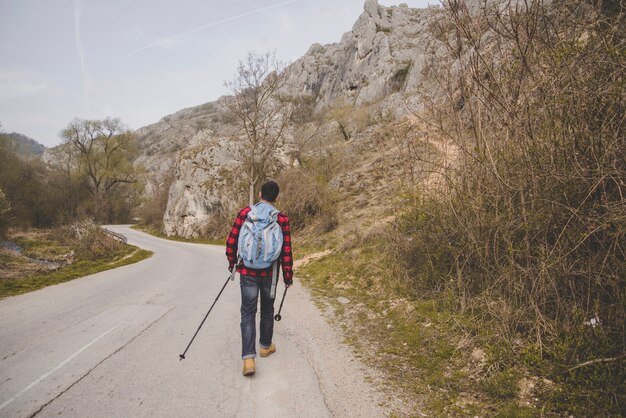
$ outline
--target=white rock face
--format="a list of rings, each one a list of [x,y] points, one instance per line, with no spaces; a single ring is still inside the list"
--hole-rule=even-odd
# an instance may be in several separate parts
[[[183,109],[171,115],[166,116],[156,123],[141,128],[135,131],[139,145],[142,150],[142,155],[136,160],[136,164],[143,166],[150,174],[150,181],[147,185],[147,195],[151,196],[151,183],[159,184],[173,167],[179,152],[188,147],[195,134],[204,129],[210,129],[219,122],[219,114],[222,102],[219,100],[191,108]]]
[[[398,116],[408,112],[406,102],[419,107],[416,93],[422,79],[421,72],[428,55],[431,36],[428,32],[428,25],[442,12],[438,8],[412,9],[404,5],[387,7],[379,5],[376,0],[367,0],[362,13],[350,31],[344,34],[338,43],[327,45],[313,44],[305,54],[286,69],[288,80],[284,93],[294,96],[307,96],[313,99],[316,111],[344,106],[374,110]],[[238,197],[233,194],[234,185],[241,181],[234,166],[234,150],[227,139],[232,132],[228,116],[220,101],[193,108],[186,109],[164,118],[160,122],[138,131],[140,142],[153,154],[144,156],[144,163],[155,173],[174,165],[176,177],[171,187],[164,221],[166,234],[190,237],[201,236],[218,212],[236,214]],[[342,124],[332,120],[327,122],[322,130],[325,140],[351,141],[358,131],[357,122],[349,120]],[[282,160],[287,164],[295,163],[286,156],[291,145],[287,143],[280,151]],[[213,133],[208,136],[197,132],[208,127]]]
[[[385,99],[395,93],[411,94],[421,82],[421,72],[429,38],[428,25],[441,11],[435,8],[423,9],[410,9],[406,5],[386,7],[379,5],[376,0],[367,0],[364,6],[364,11],[353,26],[352,31],[345,33],[339,43],[323,46],[315,43],[304,56],[292,64],[288,69],[293,91],[303,92],[315,97],[319,110],[340,101],[357,106]]]
[[[232,191],[232,185],[236,178],[237,168],[233,163],[234,157],[234,149],[227,140],[216,138],[212,132],[206,131],[200,131],[192,140],[191,147],[180,154],[176,162],[175,179],[170,189],[168,203],[164,217],[165,233],[169,235],[177,235],[187,237],[197,237],[203,235],[214,214],[229,207],[226,202],[235,200],[235,195]]]

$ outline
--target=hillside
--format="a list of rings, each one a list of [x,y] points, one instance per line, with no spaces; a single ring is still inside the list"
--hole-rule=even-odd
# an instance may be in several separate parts
[[[294,165],[293,154],[302,131],[318,129],[316,137],[304,153],[332,153],[336,155],[359,155],[332,173],[331,184],[338,192],[361,188],[366,191],[361,200],[387,186],[376,184],[371,170],[378,160],[381,140],[390,153],[399,144],[392,144],[381,131],[386,122],[404,117],[420,106],[418,92],[423,89],[422,76],[423,67],[430,54],[432,39],[427,27],[441,11],[437,8],[411,9],[405,5],[386,7],[370,0],[365,3],[363,12],[351,30],[345,33],[339,42],[328,45],[313,44],[307,53],[286,68],[287,81],[282,93],[304,102],[311,115],[307,121],[291,123],[282,151],[283,167]],[[136,132],[144,154],[136,161],[146,166],[156,179],[164,178],[169,167],[175,170],[164,223],[166,233],[192,237],[205,233],[215,213],[227,208],[232,211],[240,202],[229,183],[227,173],[234,169],[227,145],[233,130],[232,121],[224,105],[224,99],[180,111]],[[218,163],[213,163],[216,154]]]
[[[27,157],[41,157],[44,153],[47,148],[35,140],[25,135],[13,132],[14,133],[6,134],[6,136],[11,142],[11,147],[13,151],[22,156]]]
[[[270,173],[283,187],[278,207],[289,214],[296,239],[297,274],[309,287],[330,320],[335,321],[360,357],[383,374],[373,378],[388,396],[387,407],[396,415],[471,416],[618,416],[624,407],[624,353],[625,225],[624,90],[623,80],[625,9],[616,6],[570,2],[449,2],[446,7],[417,10],[402,6],[384,7],[368,0],[356,24],[336,44],[316,45],[285,69],[281,97],[293,106]],[[142,142],[151,146],[155,154],[142,157],[149,167],[171,167],[163,227],[166,235],[223,237],[237,208],[247,203],[243,174],[241,132],[228,106],[238,97],[224,97],[215,102],[179,112],[142,131]]]

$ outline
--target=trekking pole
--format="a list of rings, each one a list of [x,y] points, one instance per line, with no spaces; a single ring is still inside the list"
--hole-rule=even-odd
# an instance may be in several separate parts
[[[278,313],[276,314],[274,318],[276,321],[280,321],[282,318],[280,314],[284,302],[288,287],[285,287],[285,289],[282,298]]]
[[[199,326],[183,353],[179,355],[181,361],[185,359],[185,355],[204,323],[219,298],[227,285],[229,281],[233,281],[236,273],[236,266],[234,266],[230,276],[227,279],[219,293],[202,321]]]

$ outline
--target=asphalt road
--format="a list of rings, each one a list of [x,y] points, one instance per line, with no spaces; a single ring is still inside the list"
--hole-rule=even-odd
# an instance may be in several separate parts
[[[155,252],[148,260],[0,301],[0,417],[60,416],[83,417],[325,417],[329,416],[368,417],[385,415],[378,404],[384,401],[376,390],[365,382],[365,370],[341,342],[341,335],[327,323],[298,282],[289,290],[282,314],[283,320],[275,324],[276,353],[267,358],[257,358],[257,374],[249,379],[241,375],[238,278],[229,284],[182,362],[179,357],[228,276],[222,247],[161,240],[123,226],[114,226],[114,230],[127,236],[130,243]],[[282,283],[277,294],[282,295]]]

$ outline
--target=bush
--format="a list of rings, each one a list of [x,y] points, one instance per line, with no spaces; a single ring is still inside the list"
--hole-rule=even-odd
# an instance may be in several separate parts
[[[626,288],[626,174],[624,114],[626,109],[623,79],[626,57],[623,53],[624,10],[609,11],[578,2],[561,2],[544,7],[541,2],[531,2],[516,9],[487,9],[472,17],[460,3],[446,9],[448,21],[439,26],[438,37],[448,39],[450,50],[449,61],[429,70],[445,87],[431,103],[430,121],[438,123],[440,137],[454,144],[461,154],[456,168],[445,172],[446,188],[444,193],[418,196],[413,207],[397,223],[400,238],[393,241],[397,261],[410,271],[416,289],[437,292],[451,288],[457,293],[460,307],[475,306],[502,324],[502,337],[510,341],[521,336],[533,341],[542,356],[553,360],[542,371],[565,383],[576,365],[595,359],[613,359],[599,379],[588,379],[587,413],[618,411],[626,399],[606,389],[623,383],[625,372],[621,362],[626,349],[624,335]],[[605,364],[588,362],[586,373],[591,375]],[[588,325],[590,318],[599,318],[601,325],[593,333]]]
[[[169,170],[165,175],[162,182],[153,187],[153,191],[151,196],[146,197],[140,207],[135,210],[135,215],[140,219],[139,223],[162,232],[163,232],[163,220],[169,197],[169,191],[174,178],[174,174],[173,170]]]
[[[4,238],[8,227],[9,221],[10,220],[9,215],[11,207],[2,190],[0,188],[0,238]]]
[[[51,173],[40,160],[26,160],[19,156],[11,149],[10,141],[6,135],[0,134],[0,187],[4,194],[4,198],[11,206],[11,225],[18,227],[49,227],[59,220],[62,202],[58,195],[57,191],[51,188],[49,180]],[[8,222],[8,218],[4,218],[4,222]]]
[[[210,217],[205,224],[204,224],[199,232],[199,236],[202,237],[219,242],[224,242],[230,231],[234,217],[231,212],[227,214],[223,209],[212,213]]]
[[[350,139],[356,134],[363,132],[366,128],[372,124],[370,112],[370,105],[367,104],[358,106],[347,104],[340,104],[326,110],[325,118],[329,120],[334,120],[338,122],[343,135],[346,141]]]
[[[77,258],[81,260],[94,260],[104,257],[109,256],[113,253],[121,251],[125,244],[115,239],[110,236],[100,227],[90,221],[83,222],[78,222],[63,228],[63,234],[66,241],[70,241]]]
[[[291,229],[297,230],[314,225],[322,232],[327,232],[333,229],[337,225],[336,204],[336,199],[329,189],[326,182],[316,176],[314,171],[300,168],[292,168],[281,173],[277,180],[281,188],[277,206],[289,216]]]

